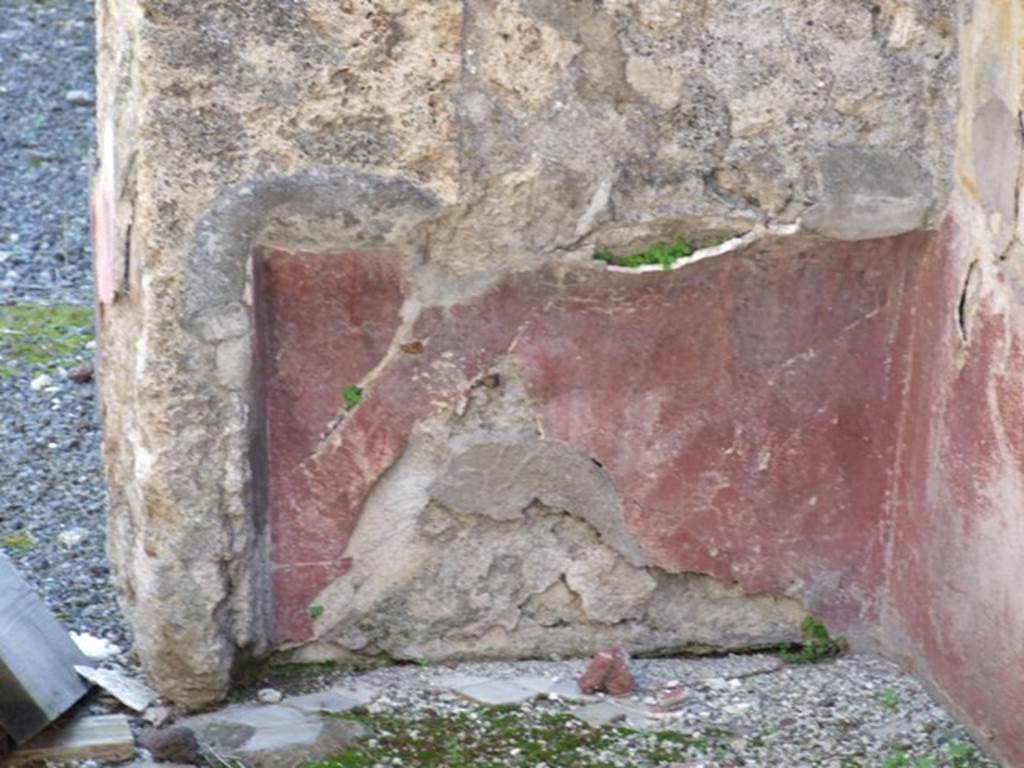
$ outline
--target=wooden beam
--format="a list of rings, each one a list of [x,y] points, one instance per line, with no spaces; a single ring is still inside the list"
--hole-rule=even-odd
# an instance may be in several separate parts
[[[89,689],[74,670],[75,665],[90,664],[89,660],[78,650],[67,632],[4,556],[0,554],[0,729],[5,731],[19,744],[24,743],[73,706]]]
[[[27,743],[15,749],[7,760],[6,766],[17,766],[30,765],[45,761],[60,763],[85,760],[106,761],[114,762],[132,760],[135,755],[134,741],[127,718],[123,715],[103,715],[99,716],[87,716],[57,723]]]

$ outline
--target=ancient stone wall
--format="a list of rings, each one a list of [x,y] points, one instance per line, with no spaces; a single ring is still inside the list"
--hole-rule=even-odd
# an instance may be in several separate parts
[[[506,0],[222,2],[100,0],[100,160],[94,193],[112,557],[152,681],[173,700],[197,706],[220,697],[236,659],[289,648],[303,658],[351,654],[419,658],[586,653],[610,641],[644,652],[766,646],[794,639],[808,610],[859,644],[910,657],[953,699],[963,673],[930,638],[950,600],[925,558],[949,559],[968,506],[987,509],[993,532],[1012,523],[1021,446],[1014,442],[1014,330],[1019,152],[1019,9],[1011,3],[796,0],[699,2]],[[628,269],[593,260],[596,251],[623,257],[682,236],[701,250],[672,269]],[[995,562],[995,593],[974,580],[954,588],[994,595],[992,609],[1019,630],[1024,614]],[[990,484],[967,483],[973,464],[956,454],[963,444],[986,447]],[[1013,689],[964,698],[963,711],[975,724]],[[1015,646],[988,647],[977,647],[1009,663]],[[959,555],[967,579],[980,548]],[[1021,552],[1001,538],[1004,564]]]

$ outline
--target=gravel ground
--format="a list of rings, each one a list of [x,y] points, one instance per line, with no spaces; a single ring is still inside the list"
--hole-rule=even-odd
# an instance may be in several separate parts
[[[64,377],[64,368],[91,363],[91,321],[87,316],[93,300],[88,210],[88,179],[94,129],[94,9],[91,0],[0,0],[0,285],[0,539],[0,552],[5,552],[70,629],[110,639],[127,650],[131,638],[115,602],[104,551],[104,497],[94,383],[76,384]],[[82,308],[77,314],[86,318],[75,327],[45,329],[44,338],[11,314],[11,305],[42,302]],[[52,384],[32,390],[31,381],[45,373]]]
[[[42,369],[35,367],[10,376],[0,376],[0,398],[4,411],[0,424],[0,445],[4,446],[0,461],[0,547],[70,629],[109,639],[127,650],[130,638],[114,599],[104,549],[104,490],[99,457],[99,429],[96,421],[95,384],[74,384],[55,370],[50,375],[54,384],[34,392],[29,383]]]
[[[488,766],[538,766],[510,748],[503,758],[495,758],[494,746],[530,745],[530,732],[560,739],[551,726],[570,735],[571,753],[545,757],[547,768],[647,768],[733,766],[796,768],[913,768],[997,766],[977,752],[964,730],[911,678],[890,662],[865,656],[851,656],[815,664],[782,665],[774,656],[760,654],[717,658],[632,660],[631,666],[638,688],[636,695],[616,700],[641,710],[654,704],[657,691],[672,684],[685,692],[679,709],[659,715],[656,724],[635,728],[612,724],[595,731],[566,717],[581,705],[561,697],[541,698],[505,711],[519,718],[514,732],[493,726],[486,709],[447,689],[452,675],[512,680],[536,676],[556,680],[576,680],[585,669],[585,661],[460,664],[457,668],[404,666],[322,678],[317,687],[367,688],[382,693],[357,719],[375,731],[372,737],[336,762],[325,760],[324,768],[387,765],[475,765],[473,758]],[[430,730],[441,727],[439,743],[447,744],[453,756],[441,762],[408,760],[408,755],[439,737]],[[378,762],[390,749],[396,753],[391,762]],[[689,737],[690,743],[671,740],[673,736]],[[403,735],[418,732],[416,741]]]
[[[743,669],[764,659],[749,656],[722,659],[633,661],[641,692],[635,702],[642,705],[657,688],[675,679],[687,689],[682,708],[660,722],[658,728],[713,739],[712,751],[695,748],[686,761],[693,766],[812,766],[910,768],[996,765],[977,757],[964,731],[913,681],[889,663],[863,656],[743,677]],[[94,384],[68,381],[64,369],[92,361],[88,324],[48,331],[45,339],[8,315],[0,328],[0,546],[70,629],[105,637],[127,650],[132,639],[115,602],[104,554],[104,502]],[[87,198],[89,157],[93,139],[93,8],[90,0],[0,0],[0,291],[0,309],[29,301],[91,306],[92,297]],[[392,667],[355,675],[359,682],[384,690],[369,714],[415,719],[448,713],[473,715],[478,708],[455,694],[434,687],[439,677],[453,672],[448,668]],[[459,674],[495,677],[534,675],[570,680],[581,674],[584,662],[459,665]],[[640,767],[650,734],[616,730],[600,765]],[[527,727],[572,708],[566,701],[538,700],[518,710]],[[304,677],[288,682],[275,673],[268,680],[285,688],[351,681],[354,676]],[[47,353],[30,360],[11,345],[27,336]],[[527,765],[510,753],[507,765]],[[127,654],[114,662],[131,667]],[[86,97],[67,97],[70,91],[83,91]]]
[[[94,45],[93,41],[94,13],[92,0],[0,0],[0,225],[0,300],[11,297],[91,302],[91,258],[87,201],[90,156],[93,144]],[[86,99],[67,100],[72,91],[84,92]]]
[[[0,233],[0,305],[42,301],[91,307],[93,294],[88,212],[88,179],[94,129],[94,9],[91,0],[0,0]],[[66,379],[61,368],[92,361],[90,320],[83,327],[58,330],[41,339],[20,320],[0,314],[0,401],[3,415],[0,426],[0,546],[70,628],[108,638],[127,648],[129,636],[114,600],[104,553],[104,493],[99,458],[94,383],[76,384]],[[31,381],[44,373],[52,377],[51,385],[32,390]],[[28,341],[37,347],[27,352],[11,345]]]

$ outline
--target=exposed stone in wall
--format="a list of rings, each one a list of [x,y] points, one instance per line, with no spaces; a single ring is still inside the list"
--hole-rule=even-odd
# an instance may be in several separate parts
[[[314,622],[314,637],[321,643],[335,643],[341,651],[408,659],[527,657],[579,654],[608,644],[625,645],[640,653],[770,646],[798,639],[798,624],[805,612],[797,600],[769,596],[753,597],[704,575],[673,575],[651,565],[622,522],[617,494],[609,478],[591,459],[563,444],[539,438],[532,408],[512,365],[495,375],[499,386],[474,388],[461,417],[430,419],[415,428],[404,453],[371,492],[345,553],[352,569],[313,598],[324,611]]]
[[[100,155],[95,205],[112,558],[137,630],[140,655],[164,696],[198,706],[222,695],[235,656],[315,637],[355,648],[350,624],[365,626],[366,648],[401,654],[441,655],[401,613],[417,609],[410,583],[440,606],[431,581],[458,568],[496,603],[422,618],[447,632],[454,652],[519,654],[546,640],[566,652],[606,635],[643,649],[760,644],[791,636],[798,605],[822,611],[842,628],[869,631],[878,613],[892,509],[887,484],[903,438],[888,426],[901,407],[910,288],[933,243],[929,234],[901,234],[937,225],[949,195],[957,49],[953,2],[557,2],[544,0],[224,2],[103,0],[100,4]],[[794,239],[661,274],[625,275],[590,264],[597,247],[627,254],[659,238],[686,235],[702,245],[776,221],[861,245]],[[481,507],[479,489],[461,487],[458,461],[522,438],[531,434],[530,460],[562,467],[573,492],[538,479],[536,497]],[[396,508],[408,512],[409,571],[373,569],[373,531],[393,525]],[[324,265],[293,281],[307,301],[264,302],[275,281],[273,253]],[[525,585],[500,581],[502,565],[480,542],[506,540]],[[497,371],[503,405],[485,420],[475,399],[492,391],[477,383]],[[977,131],[1015,147],[1005,116],[996,108]],[[346,413],[338,395],[349,384],[364,386],[364,402]],[[296,354],[277,357],[273,332],[290,328]],[[1006,187],[984,182],[992,209],[1008,212]],[[534,537],[547,542],[552,567],[528,560]],[[291,474],[263,476],[283,447]],[[459,543],[457,562],[437,562],[446,538]],[[366,332],[318,336],[317,329],[358,326]],[[287,412],[295,381],[305,411]],[[616,595],[593,574],[615,573]],[[312,626],[308,608],[319,599],[325,610]],[[265,433],[268,418],[289,431]]]

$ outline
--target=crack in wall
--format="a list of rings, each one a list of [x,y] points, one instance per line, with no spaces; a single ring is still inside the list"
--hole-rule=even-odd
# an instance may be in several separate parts
[[[969,317],[970,309],[969,305],[971,296],[974,290],[974,277],[979,263],[977,258],[969,264],[963,281],[956,312],[957,331],[961,341],[965,344],[969,344]]]

